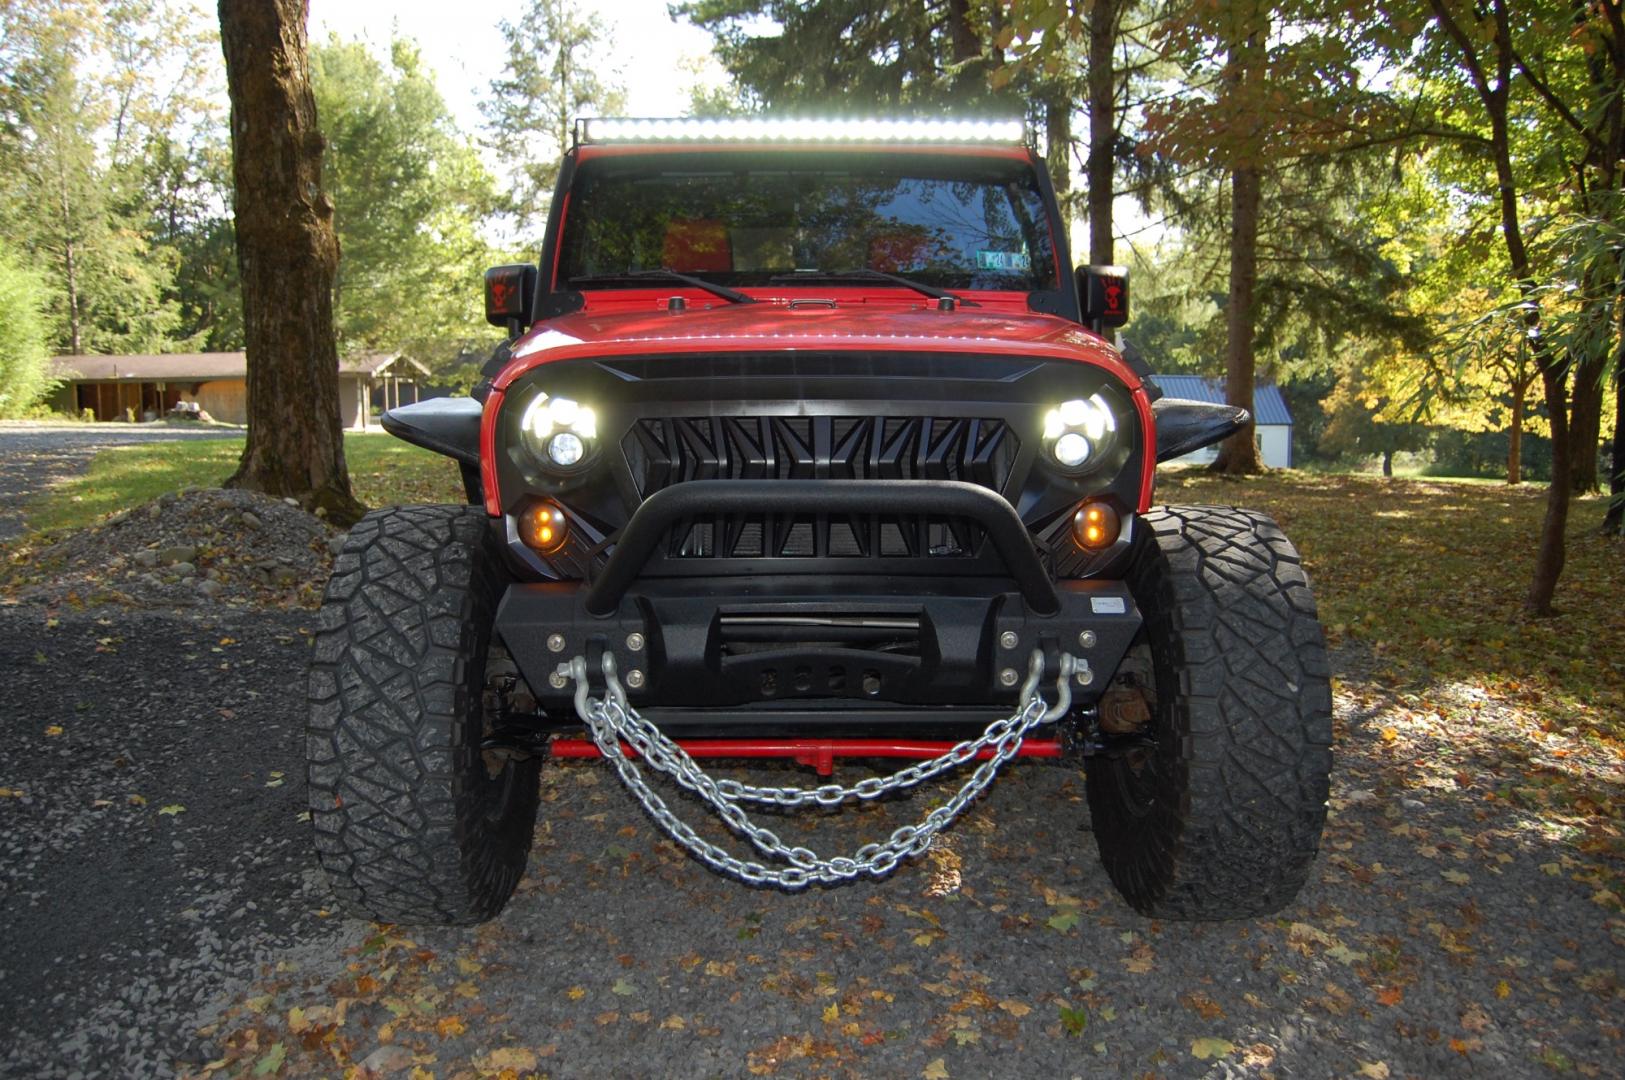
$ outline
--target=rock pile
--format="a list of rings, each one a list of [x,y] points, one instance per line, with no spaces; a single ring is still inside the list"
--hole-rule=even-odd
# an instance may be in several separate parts
[[[184,491],[164,496],[49,545],[19,555],[12,569],[14,592],[19,599],[47,603],[121,603],[166,607],[217,604],[316,607],[343,535],[291,502],[241,490],[206,489]]]

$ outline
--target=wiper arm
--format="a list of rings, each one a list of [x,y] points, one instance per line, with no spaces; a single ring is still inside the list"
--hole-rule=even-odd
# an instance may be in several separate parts
[[[662,268],[663,269],[633,270],[573,277],[569,280],[572,285],[579,283],[588,284],[627,280],[637,281],[654,279],[679,282],[702,290],[732,303],[758,303],[758,299],[738,291],[686,274]]]
[[[793,284],[806,281],[828,282],[833,281],[883,281],[905,287],[931,298],[953,300],[956,304],[968,307],[979,307],[978,303],[960,297],[950,291],[916,281],[900,275],[866,268],[856,268],[837,271],[811,270],[776,276],[770,280],[770,284]]]

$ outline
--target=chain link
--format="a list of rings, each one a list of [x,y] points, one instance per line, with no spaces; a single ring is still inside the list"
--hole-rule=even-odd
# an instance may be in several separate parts
[[[942,755],[883,778],[869,778],[849,787],[832,784],[815,788],[761,787],[711,778],[684,749],[630,707],[618,678],[613,654],[606,650],[601,661],[607,691],[602,698],[589,697],[586,659],[580,655],[557,669],[576,681],[575,706],[600,753],[613,764],[625,786],[671,839],[712,869],[754,885],[774,885],[795,891],[815,883],[834,884],[867,875],[882,878],[905,859],[922,853],[992,782],[1000,768],[1016,755],[1032,728],[1062,717],[1070,707],[1070,685],[1075,659],[1067,653],[1061,657],[1056,706],[1048,707],[1038,690],[1044,667],[1042,652],[1033,650],[1017,713],[993,722],[978,738],[961,742]],[[865,844],[849,857],[821,858],[806,847],[788,846],[772,830],[754,823],[739,803],[750,802],[789,808],[838,805],[853,800],[870,800],[918,785],[979,756],[984,750],[992,751],[954,795],[917,824],[899,827],[884,842]],[[790,864],[782,867],[736,857],[706,840],[675,815],[622,748],[624,741],[650,766],[705,802],[727,825],[765,855]]]

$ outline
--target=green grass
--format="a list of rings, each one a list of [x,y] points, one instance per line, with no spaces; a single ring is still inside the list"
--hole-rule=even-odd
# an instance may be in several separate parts
[[[241,437],[210,440],[190,440],[139,446],[110,448],[97,454],[85,472],[36,497],[25,510],[28,529],[37,534],[76,529],[183,487],[218,487],[234,470],[244,448]],[[381,433],[346,433],[346,456],[355,495],[370,507],[407,502],[461,502],[463,495],[455,463]]]
[[[1599,497],[1577,499],[1571,512],[1567,562],[1556,595],[1557,618],[1532,619],[1521,611],[1545,503],[1545,488],[1432,478],[1412,479],[1282,473],[1236,481],[1191,473],[1159,480],[1157,501],[1245,505],[1274,515],[1305,557],[1329,639],[1361,641],[1379,656],[1391,687],[1418,690],[1445,682],[1465,683],[1523,707],[1553,729],[1573,727],[1613,740],[1625,738],[1625,542],[1598,533],[1607,502]]]

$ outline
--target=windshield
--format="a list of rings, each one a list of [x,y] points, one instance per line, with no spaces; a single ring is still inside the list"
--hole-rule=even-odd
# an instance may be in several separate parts
[[[951,289],[1031,291],[1055,288],[1055,258],[1045,206],[1032,165],[1008,159],[854,153],[652,154],[584,161],[573,186],[562,241],[559,282],[562,287],[612,287],[635,284],[612,276],[638,270],[669,269],[732,286],[767,285],[799,271],[829,274],[861,268],[905,276],[920,283]]]

